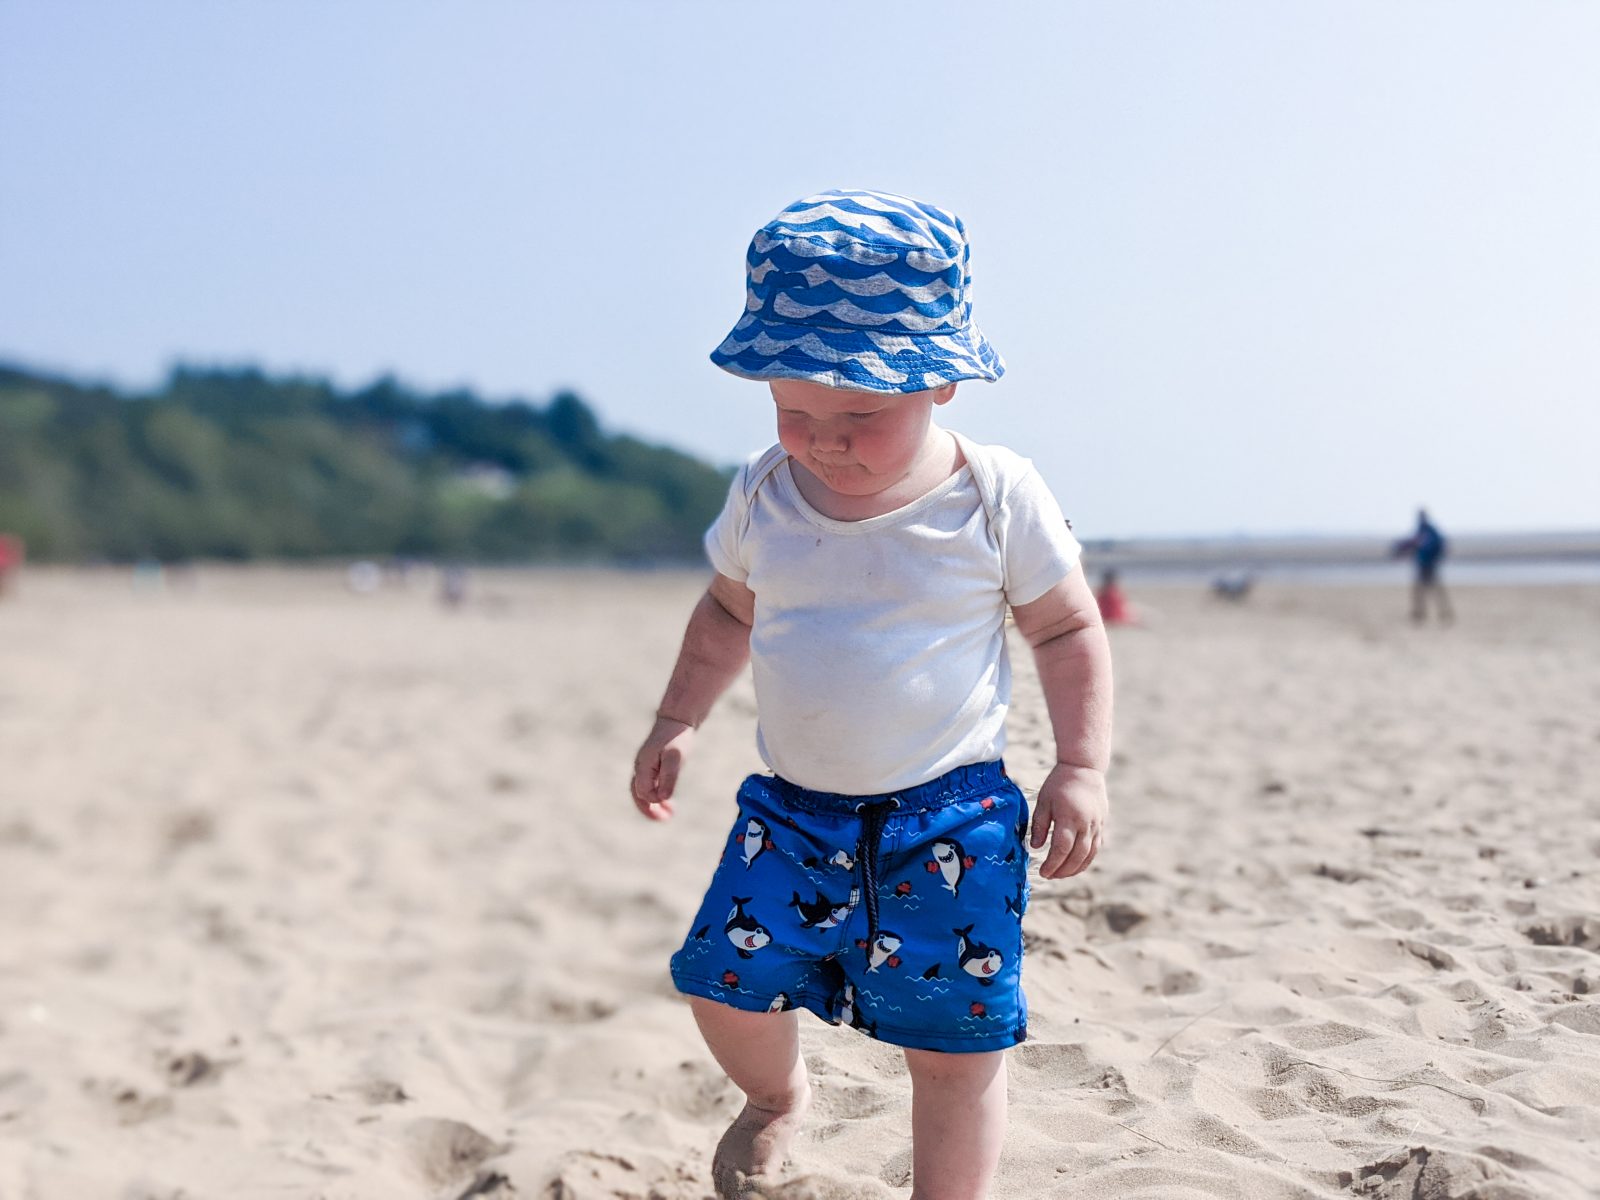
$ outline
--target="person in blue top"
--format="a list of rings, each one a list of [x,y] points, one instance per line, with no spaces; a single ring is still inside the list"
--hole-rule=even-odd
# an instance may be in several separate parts
[[[1418,509],[1416,529],[1411,536],[1396,543],[1393,554],[1397,557],[1409,554],[1415,563],[1416,573],[1412,591],[1412,620],[1420,624],[1426,620],[1427,601],[1430,595],[1434,598],[1441,622],[1448,624],[1453,621],[1453,612],[1444,589],[1439,580],[1439,566],[1446,553],[1448,541],[1430,520],[1426,510]]]

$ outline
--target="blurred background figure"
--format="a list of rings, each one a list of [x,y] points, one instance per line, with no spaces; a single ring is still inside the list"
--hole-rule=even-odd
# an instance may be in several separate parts
[[[440,598],[442,604],[449,609],[459,608],[465,602],[468,584],[468,572],[464,566],[453,564],[446,567],[441,573]]]
[[[1412,535],[1396,543],[1393,549],[1395,558],[1411,554],[1415,565],[1415,576],[1412,593],[1411,619],[1419,624],[1425,621],[1428,596],[1434,597],[1442,623],[1449,624],[1453,621],[1453,612],[1444,589],[1439,580],[1439,568],[1447,548],[1446,539],[1431,522],[1425,509],[1418,509],[1416,528]]]
[[[0,532],[0,598],[4,597],[13,586],[25,558],[25,547],[21,538],[8,533]]]
[[[1217,575],[1211,582],[1210,589],[1214,596],[1236,603],[1242,602],[1247,598],[1253,586],[1254,578],[1248,571],[1232,574]]]
[[[369,595],[377,592],[383,583],[383,572],[376,562],[368,560],[359,560],[347,566],[346,577],[346,585],[349,591],[358,595]]]
[[[149,555],[143,555],[134,563],[131,581],[131,586],[136,593],[149,594],[163,592],[166,584],[166,575],[163,563],[158,559]]]
[[[1096,598],[1103,621],[1108,625],[1129,625],[1138,623],[1138,619],[1118,581],[1117,573],[1113,570],[1106,570],[1103,575],[1100,585],[1096,592]]]

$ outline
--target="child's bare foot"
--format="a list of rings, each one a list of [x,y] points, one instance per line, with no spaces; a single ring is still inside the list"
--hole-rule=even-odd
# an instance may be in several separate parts
[[[717,1196],[729,1200],[745,1196],[755,1176],[768,1176],[781,1168],[810,1104],[810,1090],[808,1086],[793,1105],[780,1110],[764,1109],[748,1103],[730,1125],[719,1142],[713,1158],[712,1175]]]

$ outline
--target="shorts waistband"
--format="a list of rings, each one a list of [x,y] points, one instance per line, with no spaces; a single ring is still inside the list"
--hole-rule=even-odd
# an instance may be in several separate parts
[[[1001,759],[958,767],[930,781],[893,792],[869,795],[850,795],[808,789],[776,775],[757,777],[779,797],[785,807],[813,813],[852,814],[864,808],[889,804],[899,813],[920,812],[938,808],[976,793],[997,788],[1010,782]]]

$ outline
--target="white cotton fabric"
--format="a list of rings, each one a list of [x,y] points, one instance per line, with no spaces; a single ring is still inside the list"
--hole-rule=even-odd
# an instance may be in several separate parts
[[[968,465],[919,499],[893,512],[853,523],[833,520],[816,511],[801,497],[786,457],[752,488],[752,474],[771,451],[750,460],[734,480],[724,509],[704,538],[714,568],[756,593],[751,655],[758,708],[758,750],[773,772],[806,788],[856,795],[880,794],[926,782],[958,766],[995,759],[1003,753],[1011,684],[1004,623],[1007,606],[1036,600],[1073,570],[1081,552],[1057,504],[1031,462],[1006,449],[962,442],[968,454],[982,454],[994,484],[995,512],[991,521]]]

